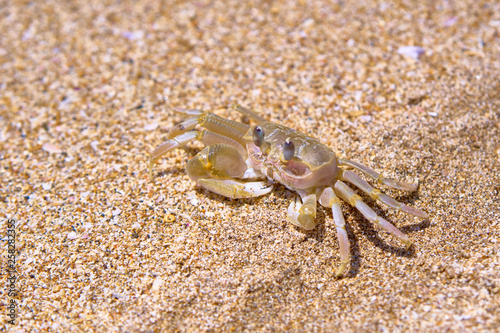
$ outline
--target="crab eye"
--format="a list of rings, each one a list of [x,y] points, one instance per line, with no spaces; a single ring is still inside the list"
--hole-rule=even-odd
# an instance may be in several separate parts
[[[263,129],[259,126],[258,126],[254,128],[253,133],[253,140],[254,144],[258,147],[261,147],[264,141],[264,133]]]
[[[294,156],[295,147],[293,142],[289,139],[291,138],[287,138],[283,146],[283,156],[286,161],[290,161]]]

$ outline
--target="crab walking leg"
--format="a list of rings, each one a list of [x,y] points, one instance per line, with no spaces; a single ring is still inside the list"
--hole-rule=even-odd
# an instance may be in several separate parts
[[[387,186],[401,190],[408,191],[412,192],[417,190],[419,184],[412,184],[406,183],[391,179],[383,177],[383,176],[372,169],[360,163],[351,160],[339,159],[339,166],[344,166],[351,167],[360,171],[367,175],[373,179],[379,184],[383,184]]]
[[[237,149],[229,145],[223,144],[216,144],[205,148],[198,153],[195,157],[188,161],[187,170],[189,177],[199,185],[215,193],[231,198],[248,198],[260,196],[269,193],[273,187],[266,182],[262,181],[250,182],[245,182],[234,179],[236,177],[242,177],[247,169],[247,166],[243,158]]]
[[[406,235],[389,222],[384,219],[376,214],[370,207],[363,202],[360,196],[355,193],[352,189],[343,182],[339,180],[336,183],[334,187],[335,192],[344,200],[353,206],[367,218],[371,222],[384,229],[390,233],[397,237],[405,244],[407,249],[411,246],[411,242]]]
[[[312,230],[316,225],[315,219],[316,215],[316,211],[317,201],[315,194],[305,195],[305,193],[301,193],[298,190],[299,194],[304,196],[301,201],[301,198],[297,196],[290,204],[288,210],[287,220],[293,224],[306,230]]]
[[[231,138],[206,130],[201,131],[193,130],[181,134],[169,139],[159,146],[151,153],[149,161],[149,174],[151,179],[152,177],[153,164],[163,155],[170,151],[183,146],[192,140],[196,139],[207,145],[212,145],[218,143],[223,143],[236,148],[241,155],[246,157],[247,152],[243,146]]]
[[[397,201],[391,197],[383,193],[379,190],[374,188],[364,180],[352,171],[347,170],[342,172],[340,178],[342,180],[348,181],[360,189],[372,198],[372,199],[381,201],[382,202],[390,207],[424,219],[429,216],[424,212],[415,208],[406,205]]]
[[[185,114],[185,115],[194,116],[185,120],[171,129],[168,138],[172,138],[182,133],[196,128],[198,125],[208,130],[230,138],[234,140],[243,146],[245,145],[243,137],[251,126],[230,120],[209,112],[204,112],[200,110],[185,110],[187,111],[176,110],[177,112]]]
[[[347,266],[350,261],[350,257],[349,242],[347,232],[345,226],[345,221],[342,213],[340,204],[340,200],[335,194],[331,187],[327,187],[321,194],[319,201],[322,206],[327,207],[332,209],[332,213],[338,236],[341,255],[341,264],[335,273],[335,276],[338,277],[344,272]]]
[[[168,140],[155,149],[150,156],[149,165],[149,173],[152,178],[153,163],[164,154],[174,149],[182,146],[195,138],[207,144],[220,143],[225,143],[231,145],[240,151],[243,156],[246,156],[245,143],[243,137],[251,126],[226,119],[209,112],[205,112],[194,109],[186,110],[176,109],[176,112],[189,116],[194,116],[185,120],[171,129],[168,136]],[[202,134],[196,134],[201,128],[205,128],[199,132]]]
[[[244,146],[243,146],[236,141],[230,138],[220,134],[206,130],[202,130],[204,131],[199,132],[197,139],[206,145],[209,146],[221,143],[231,146],[236,149],[237,149],[240,155],[245,158],[247,157],[247,152]]]
[[[168,139],[171,139],[179,135],[188,131],[194,130],[197,124],[198,125],[199,124],[199,120],[197,116],[193,118],[189,118],[186,120],[176,125],[170,129],[168,135]]]
[[[260,123],[264,122],[268,121],[267,120],[254,112],[240,105],[236,105],[232,108],[237,111]]]
[[[163,155],[168,152],[172,150],[183,146],[189,142],[197,138],[198,132],[194,130],[186,132],[166,141],[156,148],[150,155],[149,162],[149,166],[148,166],[150,178],[152,178],[152,174],[154,162]]]

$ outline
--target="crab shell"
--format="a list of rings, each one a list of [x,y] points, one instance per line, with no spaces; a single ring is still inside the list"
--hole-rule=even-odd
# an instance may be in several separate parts
[[[271,180],[275,180],[292,190],[309,189],[322,186],[327,186],[332,184],[338,174],[337,159],[335,153],[328,147],[317,140],[297,131],[291,130],[284,126],[270,122],[264,122],[250,128],[244,137],[249,158],[248,163],[253,169],[258,170],[265,175]],[[294,143],[295,150],[294,156],[290,161],[286,161],[283,156],[283,144],[287,138]],[[264,132],[264,142],[261,147],[256,146],[253,141],[253,137],[252,133],[258,125]]]

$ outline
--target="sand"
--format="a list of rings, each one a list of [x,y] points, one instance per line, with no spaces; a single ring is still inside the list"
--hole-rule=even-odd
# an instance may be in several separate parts
[[[479,1],[390,2],[264,1],[72,1],[12,1],[0,4],[0,205],[2,238],[1,261],[3,273],[7,273],[7,220],[16,218],[15,325],[8,323],[8,274],[1,274],[0,304],[3,328],[14,332],[64,331],[185,332],[265,331],[270,332],[400,332],[492,332],[500,330],[500,202],[500,3]],[[151,180],[147,172],[148,154],[167,138],[168,129],[181,120],[173,108],[198,108],[240,121],[241,116],[227,108],[236,103],[253,109],[265,118],[310,134],[336,150],[339,157],[362,162],[388,177],[421,184],[417,193],[404,193],[381,186],[382,190],[408,205],[427,211],[430,218],[423,221],[363,197],[374,210],[406,233],[415,245],[409,251],[389,233],[379,230],[348,204],[342,204],[353,257],[345,275],[338,280],[333,275],[341,259],[331,211],[319,208],[316,229],[306,232],[286,222],[286,210],[295,193],[278,184],[272,194],[255,199],[231,200],[197,187],[185,173],[185,163],[204,146],[197,141],[158,160]]]

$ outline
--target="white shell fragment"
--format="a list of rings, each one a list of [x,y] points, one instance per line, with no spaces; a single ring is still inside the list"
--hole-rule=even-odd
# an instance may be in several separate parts
[[[67,236],[68,239],[73,240],[78,238],[78,236],[76,232],[72,231],[73,232],[69,232]]]
[[[158,278],[155,279],[152,285],[152,290],[155,291],[159,289],[164,283],[163,279],[158,277]]]
[[[423,55],[425,53],[425,49],[421,47],[417,46],[403,46],[405,47],[400,47],[398,50],[398,54],[399,54],[410,57],[416,60],[418,60],[422,54]]]
[[[151,123],[144,126],[144,130],[147,131],[152,131],[158,128],[159,125],[158,122],[153,122],[155,123]]]
[[[140,30],[135,30],[137,31],[126,31],[122,33],[122,36],[131,41],[143,39],[144,35],[144,31]]]

